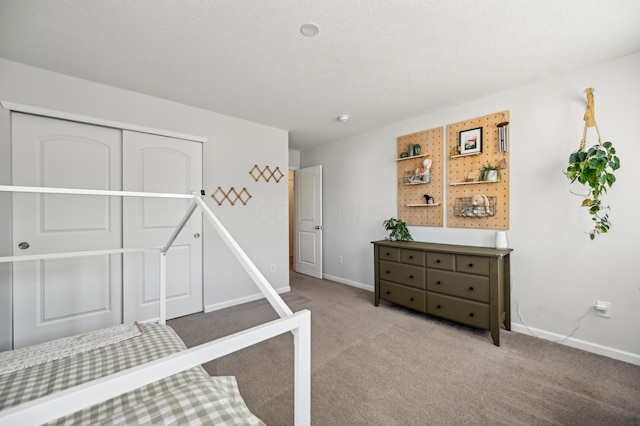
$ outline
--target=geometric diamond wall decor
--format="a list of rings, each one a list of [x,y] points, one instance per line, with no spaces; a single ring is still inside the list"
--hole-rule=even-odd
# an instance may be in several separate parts
[[[259,181],[260,177],[264,178],[266,182],[269,182],[272,177],[278,184],[284,175],[281,170],[277,167],[272,171],[269,166],[265,166],[261,171],[258,165],[254,165],[254,167],[248,173],[253,177],[256,182]]]
[[[210,196],[220,205],[226,200],[233,206],[239,200],[245,205],[252,197],[245,187],[239,192],[236,191],[234,187],[232,187],[226,192],[219,186]]]

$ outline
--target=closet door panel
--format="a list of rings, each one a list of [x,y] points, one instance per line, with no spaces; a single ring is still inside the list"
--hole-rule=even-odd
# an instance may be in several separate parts
[[[183,194],[202,189],[202,143],[136,132],[124,131],[123,138],[123,190]],[[167,317],[172,318],[203,311],[202,258],[202,226],[201,213],[196,211],[167,254]],[[123,239],[125,248],[156,246],[164,246],[191,204],[192,200],[159,198],[126,198],[123,205],[124,230]],[[159,318],[159,255],[155,253],[125,254],[124,266],[125,320],[147,320]]]
[[[15,262],[13,268],[14,348],[102,328],[120,323],[122,316],[122,264],[120,255],[102,255],[89,257]],[[14,185],[90,189],[121,190],[121,131],[114,129],[18,113],[12,113],[12,180]],[[122,243],[121,201],[119,197],[15,193],[13,197],[13,256],[48,253],[120,248]]]

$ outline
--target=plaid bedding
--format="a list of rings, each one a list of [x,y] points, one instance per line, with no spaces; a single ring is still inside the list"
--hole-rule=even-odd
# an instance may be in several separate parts
[[[51,423],[53,425],[160,425],[164,424],[197,425],[260,425],[264,424],[248,410],[241,397],[234,377],[212,377],[200,366],[177,374],[80,411]],[[143,324],[144,335],[107,346],[6,374],[0,375],[0,410],[7,408],[147,362],[185,349],[184,344],[170,327],[156,324]]]

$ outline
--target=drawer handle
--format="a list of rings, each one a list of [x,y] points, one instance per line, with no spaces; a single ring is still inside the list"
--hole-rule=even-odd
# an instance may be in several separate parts
[[[386,256],[390,256],[390,253],[388,252],[386,252]]]
[[[469,317],[474,317],[474,313],[472,311],[470,314],[469,312]]]
[[[414,297],[412,297],[411,296],[410,301],[414,301]]]
[[[442,260],[438,259],[437,258],[436,263],[441,263],[441,261]]]
[[[392,293],[388,290],[387,289],[386,294],[390,294]]]
[[[441,283],[441,281],[437,281],[436,284],[436,285],[440,285]]]
[[[437,305],[436,306],[437,309],[441,309],[441,305],[439,304]]]
[[[412,254],[411,256],[410,254],[409,259],[413,259],[414,258]]]
[[[470,268],[471,268],[475,265],[473,263],[469,263],[468,266]]]
[[[388,270],[387,269],[386,274],[390,274],[390,271]]]
[[[470,288],[469,286],[469,291],[473,291],[474,289],[474,288],[472,285]]]
[[[415,277],[413,275],[409,275],[409,278],[412,279]]]

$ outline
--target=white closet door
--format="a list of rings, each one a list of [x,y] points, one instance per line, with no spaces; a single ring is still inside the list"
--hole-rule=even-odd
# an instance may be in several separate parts
[[[126,191],[162,192],[183,194],[202,189],[202,143],[129,131],[123,131],[123,184]],[[200,212],[196,211],[167,254],[167,317],[172,318],[203,311],[202,254],[202,221]],[[124,247],[128,248],[164,245],[190,206],[191,200],[141,198],[124,198],[123,203],[124,228],[123,233]],[[125,321],[144,321],[159,318],[159,256],[155,253],[124,254]]]
[[[122,297],[121,288],[122,264],[120,255],[103,255],[89,257],[15,262],[13,268],[14,348],[97,329],[120,323],[122,318]],[[12,113],[12,177],[13,185],[115,190],[121,190],[121,134],[120,130],[16,113]],[[13,254],[17,256],[55,252],[116,248],[121,247],[121,199],[117,197],[15,193],[13,197]]]

